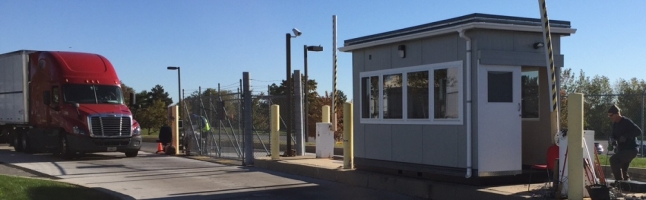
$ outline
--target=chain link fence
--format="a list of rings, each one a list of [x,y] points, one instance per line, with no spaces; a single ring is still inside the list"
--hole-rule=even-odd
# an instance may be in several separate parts
[[[245,153],[244,130],[244,101],[240,93],[231,93],[231,94],[199,96],[195,98],[189,98],[184,100],[183,108],[183,130],[185,134],[184,149],[187,155],[196,155],[239,160],[244,160]],[[286,103],[284,96],[274,96],[256,95],[252,97],[252,121],[253,147],[254,157],[263,157],[270,156],[271,149],[269,144],[270,138],[270,106],[276,104],[280,106],[282,111],[285,107]],[[285,122],[281,118],[281,130],[285,130]],[[285,135],[281,134],[281,144],[285,144]]]

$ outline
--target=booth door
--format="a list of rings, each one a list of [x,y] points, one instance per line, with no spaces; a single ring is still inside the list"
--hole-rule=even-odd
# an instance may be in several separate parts
[[[480,176],[511,174],[516,174],[521,172],[522,168],[522,159],[521,108],[521,66],[502,66],[480,65],[478,72],[478,125],[477,129],[478,139],[478,172]]]

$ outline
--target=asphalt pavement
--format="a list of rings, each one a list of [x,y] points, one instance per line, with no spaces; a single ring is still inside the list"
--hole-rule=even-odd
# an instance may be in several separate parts
[[[232,166],[179,157],[154,154],[145,151],[156,151],[156,144],[145,144],[137,158],[127,158],[121,153],[103,153],[91,154],[71,160],[64,160],[50,154],[27,154],[15,152],[6,145],[0,145],[0,160],[8,165],[0,165],[0,173],[13,173],[17,170],[22,169],[27,173],[22,175],[49,178],[110,192],[122,199],[251,199],[406,199],[419,199],[414,197],[362,187],[352,186],[336,182],[323,180],[252,167]],[[29,171],[37,173],[32,175]]]

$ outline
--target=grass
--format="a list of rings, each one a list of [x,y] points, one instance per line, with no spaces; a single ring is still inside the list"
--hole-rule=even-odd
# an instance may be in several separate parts
[[[106,200],[117,199],[112,196],[94,189],[82,187],[74,185],[48,180],[26,178],[0,175],[0,199],[24,200],[41,199],[54,199],[77,200],[84,200],[88,199],[97,200]]]
[[[646,157],[637,157],[631,162],[630,167],[633,168],[646,168]],[[599,160],[602,166],[603,165],[610,165],[609,162],[609,160],[610,156],[606,155],[599,155]]]

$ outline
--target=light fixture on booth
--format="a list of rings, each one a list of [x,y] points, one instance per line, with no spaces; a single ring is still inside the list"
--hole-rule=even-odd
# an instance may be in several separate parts
[[[533,44],[533,48],[536,49],[538,49],[544,46],[545,45],[541,42],[537,42]]]
[[[406,46],[404,45],[399,45],[398,47],[398,51],[399,55],[401,58],[405,58],[406,56]]]

